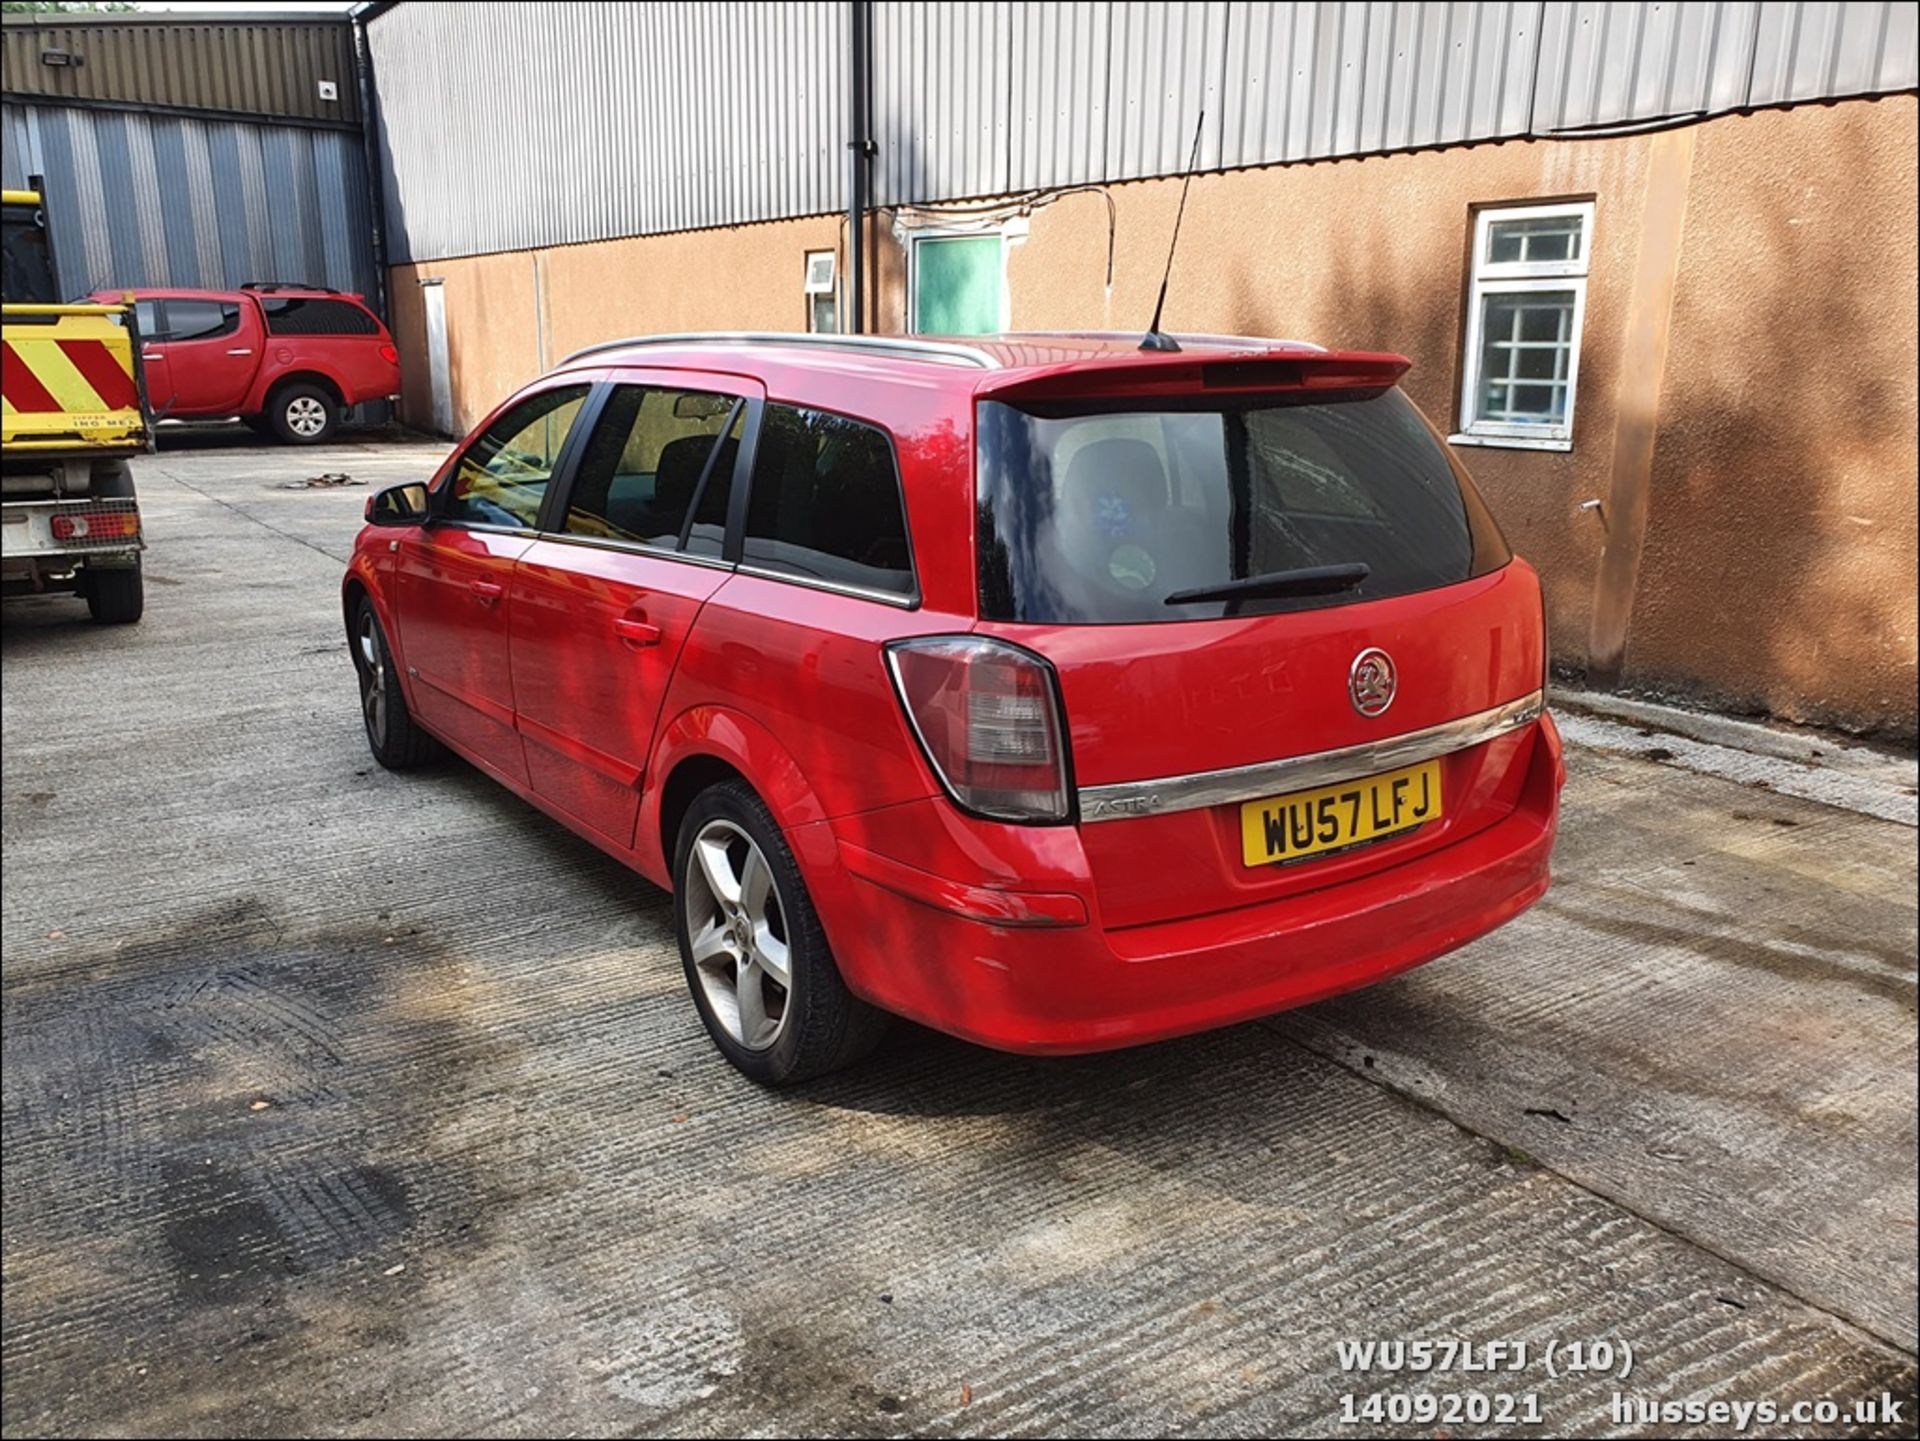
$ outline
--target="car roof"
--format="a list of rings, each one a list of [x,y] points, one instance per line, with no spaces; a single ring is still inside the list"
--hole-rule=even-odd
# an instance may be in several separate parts
[[[205,289],[181,287],[153,286],[149,287],[102,287],[93,292],[97,296],[120,296],[130,292],[138,299],[200,299],[218,301],[231,300],[241,296],[312,299],[329,298],[364,304],[361,295],[312,287],[290,286],[274,286],[271,290],[239,288],[221,289]]]
[[[1157,357],[1186,364],[1209,360],[1326,354],[1321,347],[1302,341],[1270,338],[1183,334],[1174,336],[1178,352],[1142,351],[1140,333],[1059,331],[956,337],[727,332],[695,332],[635,337],[592,346],[567,356],[556,371],[606,367],[688,368],[749,373],[773,383],[783,372],[828,372],[978,393],[1061,370],[1136,369]]]

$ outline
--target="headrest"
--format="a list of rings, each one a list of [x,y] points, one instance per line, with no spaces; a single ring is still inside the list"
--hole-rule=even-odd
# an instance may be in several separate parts
[[[1079,521],[1110,540],[1139,534],[1169,507],[1165,469],[1157,451],[1145,441],[1128,438],[1112,438],[1087,443],[1076,452],[1066,473],[1062,505]]]
[[[690,435],[668,442],[662,449],[656,463],[654,493],[656,510],[668,514],[683,514],[692,501],[693,493],[715,443],[715,437],[708,435]]]

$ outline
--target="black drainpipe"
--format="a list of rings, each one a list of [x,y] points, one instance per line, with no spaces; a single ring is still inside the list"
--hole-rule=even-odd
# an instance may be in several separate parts
[[[850,16],[851,65],[848,103],[850,172],[848,219],[849,241],[849,332],[857,334],[866,331],[865,300],[865,223],[870,200],[871,163],[876,147],[872,135],[871,0],[853,0]]]

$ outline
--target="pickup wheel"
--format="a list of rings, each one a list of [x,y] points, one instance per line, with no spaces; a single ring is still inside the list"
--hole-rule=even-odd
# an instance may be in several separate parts
[[[410,713],[393,672],[392,658],[380,622],[371,601],[362,597],[355,611],[350,647],[359,682],[363,721],[371,753],[380,765],[390,770],[401,771],[417,768],[437,758],[441,752],[440,744],[417,725]]]
[[[144,590],[141,566],[137,556],[132,567],[107,569],[88,566],[84,578],[86,598],[92,620],[101,624],[129,624],[138,622],[142,618],[144,607]]]
[[[695,798],[680,828],[675,850],[674,911],[677,937],[690,990],[712,1040],[732,1064],[752,1080],[767,1086],[791,1085],[851,1064],[871,1051],[884,1033],[890,1017],[851,994],[842,980],[795,859],[766,805],[743,781],[715,784]]]
[[[296,382],[277,388],[269,398],[264,417],[273,434],[285,444],[317,444],[329,438],[338,425],[339,407],[334,397],[322,387],[308,382]]]

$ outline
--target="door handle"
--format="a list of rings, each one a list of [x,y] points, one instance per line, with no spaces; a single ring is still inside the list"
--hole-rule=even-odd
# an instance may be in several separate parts
[[[142,350],[142,360],[160,360],[165,358],[164,353],[154,350]]]
[[[250,356],[253,352],[251,348],[236,348],[227,350],[226,354],[231,357]]]
[[[660,627],[641,619],[625,617],[614,620],[614,630],[629,648],[637,649],[658,644],[663,639]]]
[[[504,586],[498,583],[481,580],[474,580],[469,583],[471,591],[483,605],[493,605],[504,593]]]

